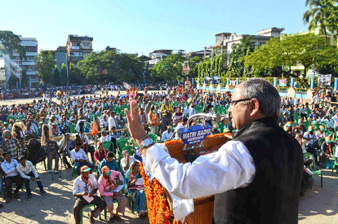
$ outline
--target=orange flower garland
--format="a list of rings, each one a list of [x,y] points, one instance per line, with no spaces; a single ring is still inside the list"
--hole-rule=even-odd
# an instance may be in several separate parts
[[[162,186],[157,180],[156,178],[153,179],[151,183],[150,184],[150,179],[148,175],[146,174],[142,163],[141,162],[140,168],[140,172],[143,178],[144,182],[145,190],[147,201],[148,212],[149,222],[151,224],[170,224],[170,220],[172,213],[170,210],[169,205],[167,200],[166,191]]]

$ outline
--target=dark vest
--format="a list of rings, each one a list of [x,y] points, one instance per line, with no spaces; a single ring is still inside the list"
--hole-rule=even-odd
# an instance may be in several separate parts
[[[242,142],[246,146],[252,157],[256,168],[256,172],[253,181],[246,187],[232,190],[219,194],[215,195],[214,210],[214,224],[249,224],[253,223],[268,224],[278,224],[282,223],[289,224],[298,223],[298,211],[301,180],[303,169],[303,161],[302,150],[298,142],[290,135],[277,125],[276,119],[264,118],[251,123],[234,134],[233,140]]]

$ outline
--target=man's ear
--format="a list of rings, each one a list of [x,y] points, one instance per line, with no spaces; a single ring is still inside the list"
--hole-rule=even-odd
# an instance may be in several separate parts
[[[253,116],[260,115],[260,105],[259,101],[255,98],[254,98],[250,100],[250,104],[251,108],[250,116]]]

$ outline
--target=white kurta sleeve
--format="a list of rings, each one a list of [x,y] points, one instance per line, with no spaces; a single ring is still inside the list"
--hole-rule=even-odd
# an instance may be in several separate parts
[[[256,170],[253,159],[248,150],[242,142],[236,141],[229,141],[222,146],[217,152],[198,157],[193,163],[180,163],[175,159],[171,158],[169,154],[164,150],[165,146],[162,144],[155,144],[147,150],[146,161],[146,169],[171,193],[181,198],[190,199],[211,195],[246,186],[251,183],[255,174]]]

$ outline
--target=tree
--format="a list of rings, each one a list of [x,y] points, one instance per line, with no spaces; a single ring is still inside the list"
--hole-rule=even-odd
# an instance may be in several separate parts
[[[254,51],[254,45],[251,39],[251,36],[247,36],[246,38],[241,39],[240,43],[235,45],[231,52],[229,56],[230,60],[227,72],[226,71],[226,76],[229,77],[239,77],[243,76],[244,72],[244,63],[241,59],[246,55]]]
[[[47,84],[48,83],[53,83],[53,80],[52,80],[55,63],[54,57],[53,56],[51,52],[50,52],[47,54],[40,51],[40,53],[36,56],[35,57],[35,68],[41,81],[42,81]]]
[[[309,28],[308,26],[309,31],[312,31],[317,28],[318,24],[320,27],[320,33],[318,34],[324,35],[327,41],[327,23],[333,8],[335,7],[335,1],[331,0],[306,0],[306,6],[310,6],[308,10],[304,12],[303,16],[303,20],[305,24],[309,23]]]
[[[108,51],[93,52],[83,60],[78,62],[77,67],[80,71],[83,77],[89,82],[112,82],[116,83],[129,82],[138,82],[143,80],[144,65],[135,55],[125,54],[118,54],[113,50]]]
[[[70,62],[69,69],[69,83],[72,84],[85,84],[86,81],[84,76],[82,76],[80,69],[76,66],[71,63]]]
[[[155,64],[152,70],[153,77],[158,81],[173,81],[177,79],[178,78],[182,78],[185,76],[183,72],[183,64],[185,60],[185,59],[182,55],[176,54],[174,54],[160,60],[157,64]]]
[[[62,62],[61,71],[61,85],[67,85],[68,81],[67,68],[65,64],[63,63]]]
[[[29,87],[29,82],[28,77],[26,73],[26,70],[24,69],[22,70],[21,83],[21,87],[25,88],[28,87]]]
[[[19,79],[16,75],[12,74],[8,80],[7,83],[11,89],[13,88],[17,88],[17,84],[19,83]]]
[[[21,46],[21,42],[20,38],[11,31],[0,31],[0,59],[1,57],[2,59],[4,54],[8,54],[11,58],[13,54],[13,51],[17,51],[19,54],[21,58],[21,59],[25,57],[26,54],[25,47]]]
[[[56,86],[63,84],[60,82],[62,82],[59,72],[59,70],[56,64],[55,63],[54,70],[54,74],[52,80],[53,78],[53,84]]]
[[[256,76],[267,70],[265,69],[277,70],[275,71],[281,70],[283,75],[290,76],[291,75],[291,67],[297,65],[297,63],[303,65],[304,69],[304,75],[306,75],[307,71],[311,66],[322,65],[329,65],[337,64],[337,51],[330,47],[326,47],[324,38],[314,34],[311,33],[303,35],[291,35],[289,36],[285,35],[280,38],[274,38],[270,40],[260,48],[255,50],[254,52],[243,57],[244,65],[248,69],[250,74]]]

